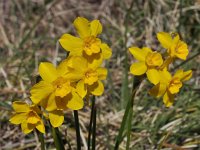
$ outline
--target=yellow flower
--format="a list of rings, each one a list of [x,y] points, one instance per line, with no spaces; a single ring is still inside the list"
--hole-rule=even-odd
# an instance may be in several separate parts
[[[85,97],[86,93],[91,94],[98,96],[103,94],[104,88],[103,84],[101,81],[101,80],[105,80],[107,75],[107,69],[98,66],[100,65],[98,61],[94,61],[93,63],[89,63],[85,58],[78,56],[73,56],[68,59],[67,66],[72,69],[69,70],[71,70],[66,76],[72,80],[74,80],[78,81],[77,86],[77,91],[81,97]]]
[[[55,110],[64,110],[68,108],[75,110],[81,109],[83,106],[83,100],[78,94],[76,91],[75,85],[70,80],[65,77],[65,74],[68,72],[67,67],[64,62],[62,62],[56,67],[55,68],[53,64],[46,62],[42,62],[39,66],[39,73],[41,77],[43,80],[33,86],[30,92],[31,94],[31,99],[35,104],[39,104],[47,110],[47,111],[52,112]]]
[[[26,134],[30,133],[34,128],[35,128],[41,132],[41,133],[45,133],[45,128],[42,120],[39,116],[38,114],[41,114],[41,112],[39,108],[35,105],[32,105],[30,106],[24,102],[17,101],[13,102],[13,105],[12,105],[15,112],[13,116],[10,118],[10,122],[13,124],[21,124],[22,131]]]
[[[176,58],[176,57],[183,60],[186,60],[186,58],[189,52],[187,45],[185,42],[181,41],[179,35],[177,33],[171,34],[164,32],[159,32],[158,34],[157,32],[157,37],[162,46],[167,49],[167,53],[169,54],[171,58]]]
[[[132,47],[128,49],[134,57],[139,61],[137,62],[132,64],[130,68],[130,72],[134,75],[141,75],[145,73],[146,73],[147,77],[151,83],[156,84],[159,82],[160,78],[159,72],[158,71],[158,67],[159,67],[163,64],[163,60],[161,54],[157,52],[151,50],[150,48],[144,47],[141,49],[137,47]]]
[[[74,23],[73,23],[80,37],[75,37],[69,34],[64,34],[59,40],[60,43],[62,47],[66,50],[70,52],[70,55],[81,56],[82,56],[91,61],[92,61],[95,59],[102,61],[102,59],[107,59],[111,57],[112,53],[111,49],[109,48],[107,44],[100,42],[102,41],[98,38],[97,37],[102,31],[102,26],[99,20],[94,20],[90,22],[85,18],[81,17],[79,17],[75,19]]]
[[[174,102],[174,98],[175,94],[177,94],[182,86],[182,82],[186,81],[190,79],[192,75],[192,71],[190,70],[185,72],[182,70],[178,70],[172,78],[171,74],[165,69],[159,72],[162,78],[161,78],[160,82],[156,85],[150,90],[150,94],[156,97],[160,97],[163,96],[163,101],[166,106],[166,107],[170,107],[173,103]]]

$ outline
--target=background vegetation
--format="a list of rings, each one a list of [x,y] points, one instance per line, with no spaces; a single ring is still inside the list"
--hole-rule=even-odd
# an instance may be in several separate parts
[[[109,75],[105,84],[106,88],[104,95],[97,99],[97,134],[96,149],[101,150],[112,149],[114,144],[115,138],[118,132],[126,103],[127,96],[131,89],[133,77],[127,71],[133,59],[127,49],[130,45],[135,45],[139,47],[148,46],[155,50],[162,50],[156,38],[156,33],[160,31],[170,32],[171,31],[176,31],[180,33],[181,37],[189,46],[190,53],[187,62],[178,61],[174,67],[194,70],[192,79],[184,86],[176,99],[174,106],[168,109],[163,105],[162,100],[156,100],[148,95],[149,84],[145,80],[137,91],[134,107],[131,137],[131,149],[200,149],[200,55],[200,0],[132,0],[91,0],[1,0],[0,4],[0,111],[0,149],[4,150],[7,149],[39,149],[39,144],[38,139],[35,133],[24,135],[19,126],[12,125],[8,121],[12,111],[11,106],[12,101],[19,99],[22,100],[28,100],[30,87],[34,82],[37,75],[38,64],[42,61],[60,62],[61,58],[66,58],[66,52],[62,49],[57,41],[63,33],[69,33],[76,34],[72,24],[73,20],[78,16],[82,16],[91,19],[100,19],[103,25],[103,33],[100,37],[111,46],[113,53],[112,58],[105,64],[109,69]],[[76,145],[74,123],[71,110],[65,113],[65,122],[61,128],[64,139],[66,141],[66,149],[75,149]],[[89,123],[90,107],[85,107],[80,113],[80,117],[81,135],[83,143],[83,148],[87,138],[87,131]],[[52,149],[55,147],[48,128],[45,137],[48,149]],[[125,137],[119,149],[125,149],[126,137]]]

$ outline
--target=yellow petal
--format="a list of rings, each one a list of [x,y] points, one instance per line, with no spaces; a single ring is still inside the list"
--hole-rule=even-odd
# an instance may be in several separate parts
[[[68,108],[66,106],[68,99],[72,98],[71,97],[71,93],[69,93],[69,94],[62,98],[60,97],[56,97],[56,102],[55,100],[57,108],[57,109],[61,110],[65,110]]]
[[[135,62],[137,63],[133,63],[130,68],[130,72],[134,75],[140,75],[144,74],[147,70],[147,67],[145,63],[143,62]]]
[[[90,27],[91,31],[91,35],[96,37],[96,36],[102,32],[102,26],[99,20],[93,20],[92,22],[91,20]]]
[[[27,119],[27,113],[17,113],[15,114],[11,117],[9,121],[13,124],[20,124],[25,120]]]
[[[37,125],[36,124],[36,128],[42,133],[45,133],[45,127],[43,123],[43,121],[39,121]]]
[[[80,80],[77,84],[76,89],[79,95],[83,98],[84,98],[87,93],[87,89],[83,81],[84,80]]]
[[[83,72],[86,70],[88,63],[87,65],[87,60],[85,58],[78,56],[73,56],[69,58],[68,61],[67,66],[73,69],[78,71]]]
[[[153,87],[153,88],[149,90],[149,94],[155,97],[160,97],[166,92],[167,86],[166,84],[158,83],[158,84]]]
[[[20,101],[16,101],[14,102],[13,102],[12,106],[15,111],[18,112],[26,112],[30,111],[30,109],[29,105],[24,102]]]
[[[172,46],[172,42],[173,42],[172,38],[170,34],[165,32],[159,32],[158,34],[157,32],[157,37],[159,41],[164,48],[168,49]]]
[[[147,79],[148,77],[149,81],[155,85],[159,83],[160,79],[160,75],[158,71],[159,70],[153,69],[149,69],[149,71],[148,69],[146,73],[147,75]]]
[[[34,85],[31,89],[30,94],[31,92],[31,97],[30,97],[33,102],[33,103],[37,104],[41,101],[48,98],[48,96],[52,93],[54,89],[52,85],[52,84],[49,83],[45,81],[40,81],[40,82]]]
[[[32,112],[29,112],[27,119],[27,123],[34,124],[35,124],[40,121],[40,117],[38,116],[36,112],[30,111]]]
[[[70,55],[80,55],[78,56],[82,55],[83,46],[83,42],[82,39],[75,37],[69,34],[64,34],[59,40],[60,45],[67,51],[70,51]]]
[[[161,54],[157,52],[153,52],[149,53],[146,57],[146,62],[148,66],[152,67],[157,66],[161,66],[163,64],[163,60]]]
[[[108,72],[106,68],[99,67],[97,70],[99,80],[105,80],[107,76],[107,72]]]
[[[102,43],[100,47],[102,51],[103,58],[105,59],[109,59],[110,58],[112,54],[112,50],[111,49],[107,44],[103,43]]]
[[[163,97],[163,101],[166,107],[168,107],[172,106],[172,105],[174,102],[174,95],[170,94],[172,93],[166,92]]]
[[[56,101],[55,94],[56,93],[52,93],[47,100],[46,109],[48,111],[52,111],[56,109],[57,109]]]
[[[170,73],[171,72],[169,72],[165,69],[161,71],[159,71],[159,72],[161,79],[160,77],[160,82],[167,84],[169,84],[170,80],[171,82],[172,77]]]
[[[173,78],[170,83],[168,87],[169,92],[172,94],[178,93],[180,89],[182,86],[182,81],[181,83],[180,78]]]
[[[42,62],[41,64],[40,62],[39,69],[39,73],[43,80],[50,83],[54,81],[58,76],[56,68],[52,63],[46,62]]]
[[[31,132],[32,132],[35,127],[36,126],[32,124],[28,124],[25,120],[21,125],[22,131],[23,133],[27,134]]]
[[[83,108],[84,103],[82,98],[75,92],[73,90],[71,99],[68,100],[67,107],[73,110],[78,110],[82,108]]]
[[[181,81],[183,82],[189,80],[192,76],[192,70],[190,70],[183,72],[183,75],[181,77]]]
[[[176,48],[175,52],[176,51],[175,53],[176,57],[177,57],[183,60],[186,60],[187,56],[188,56],[189,52],[187,45],[187,44],[181,41],[179,41],[176,46],[175,48]]]
[[[144,51],[141,49],[137,47],[132,47],[130,48],[129,49],[129,50],[131,53],[135,58],[136,59],[140,61],[145,61],[145,58],[147,54],[146,55],[146,51]]]
[[[56,68],[57,72],[59,76],[63,76],[69,72],[68,65],[67,67],[68,63],[68,59],[64,59]]]
[[[57,127],[61,126],[64,120],[64,115],[62,111],[60,110],[55,110],[50,112],[49,113],[49,118],[50,122],[53,127]]]
[[[94,84],[90,85],[88,85],[88,92],[89,92],[94,95],[99,96],[103,94],[104,90],[104,86],[102,82],[100,81],[95,82]]]
[[[83,38],[90,36],[91,33],[90,29],[90,25],[89,21],[85,18],[81,17],[77,17],[73,23],[80,37]]]

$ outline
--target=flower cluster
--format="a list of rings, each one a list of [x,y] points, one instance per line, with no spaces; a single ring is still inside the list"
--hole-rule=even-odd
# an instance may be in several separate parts
[[[158,40],[162,46],[162,47],[166,49],[166,55],[167,56],[163,57],[162,54],[156,51],[151,50],[150,48],[144,47],[141,49],[137,47],[133,47],[129,48],[129,50],[133,56],[134,56],[137,61],[138,62],[133,63],[130,68],[130,72],[134,75],[141,75],[146,74],[148,80],[154,85],[152,89],[150,89],[149,93],[154,96],[158,98],[163,96],[163,101],[166,107],[170,107],[173,103],[174,101],[174,97],[179,91],[182,86],[183,82],[184,82],[190,79],[192,75],[192,71],[190,70],[185,72],[181,69],[176,71],[174,75],[173,75],[169,72],[170,66],[176,59],[186,60],[187,56],[189,52],[187,45],[185,42],[181,41],[179,35],[176,33],[172,33],[160,32],[156,35]]]
[[[64,118],[64,111],[68,109],[74,110],[78,110],[84,107],[84,98],[92,95],[99,96],[103,94],[104,88],[102,81],[106,79],[107,73],[107,69],[102,67],[103,60],[110,58],[112,54],[111,50],[107,44],[102,42],[97,36],[102,32],[102,26],[99,20],[88,21],[86,18],[78,17],[73,23],[80,37],[76,37],[69,34],[64,34],[59,40],[62,47],[67,51],[69,51],[69,56],[64,60],[57,66],[55,66],[51,63],[47,62],[41,62],[39,66],[39,74],[42,79],[39,83],[37,83],[31,88],[30,93],[31,94],[30,98],[33,104],[29,106],[29,105],[23,102],[18,101],[13,103],[13,107],[16,113],[11,117],[10,122],[14,124],[21,124],[22,130],[25,133],[29,133],[36,127],[40,132],[44,133],[45,131],[44,125],[42,119],[40,118],[43,114],[50,122],[53,127],[58,127],[63,124]]]

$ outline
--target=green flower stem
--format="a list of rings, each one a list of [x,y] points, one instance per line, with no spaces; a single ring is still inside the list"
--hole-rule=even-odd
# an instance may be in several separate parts
[[[131,109],[132,112],[134,100],[135,94],[137,90],[138,87],[143,79],[143,75],[141,78],[134,78],[133,83],[133,89],[131,98],[128,100],[125,111],[121,124],[121,126],[119,130],[118,136],[117,136],[115,145],[114,150],[118,150],[119,148],[119,146],[124,137],[123,135],[125,126],[126,126],[127,120]],[[131,117],[132,119],[132,114]],[[130,121],[132,120],[131,118]]]
[[[75,122],[76,134],[77,146],[77,150],[81,150],[81,142],[80,131],[79,122],[78,111],[76,110],[74,110],[74,116]]]
[[[65,149],[64,146],[61,136],[61,135],[58,128],[51,127],[52,131],[52,134],[56,148],[56,150],[64,150]]]
[[[94,111],[93,118],[93,123],[92,136],[92,150],[95,150],[95,145],[96,147],[95,141],[96,143],[96,106],[92,106],[94,107],[93,113]],[[95,105],[95,104],[94,103],[94,105]]]
[[[46,149],[45,146],[44,138],[44,134],[40,132],[37,130],[36,131],[40,142],[40,146],[41,150],[45,150]]]
[[[91,106],[92,106],[90,118],[89,130],[88,135],[88,143],[87,141],[88,146],[88,150],[90,150],[90,146],[91,136],[92,129],[93,119],[94,110],[95,100],[95,96],[92,97],[92,102]]]

